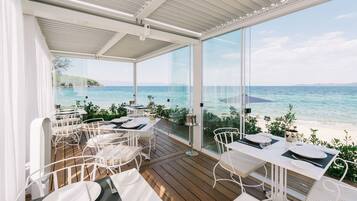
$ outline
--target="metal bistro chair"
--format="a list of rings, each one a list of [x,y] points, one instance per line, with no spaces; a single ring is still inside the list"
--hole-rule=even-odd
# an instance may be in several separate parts
[[[61,143],[65,146],[65,144],[72,145],[77,145],[79,149],[80,138],[81,140],[81,133],[80,131],[81,127],[81,123],[80,119],[76,118],[75,119],[73,115],[68,115],[59,120],[55,117],[52,121],[52,143],[55,149],[55,154],[56,152],[58,147],[57,145]]]
[[[306,201],[357,201],[357,188],[347,184],[343,182],[344,179],[348,171],[350,165],[357,166],[357,162],[350,161],[339,158],[335,159],[334,164],[339,168],[346,168],[341,178],[338,180],[324,176],[320,180],[315,182],[307,196]]]
[[[247,185],[242,183],[242,178],[249,176],[249,174],[262,167],[264,167],[265,171],[265,179],[267,176],[267,170],[265,166],[265,162],[261,160],[257,159],[236,151],[230,150],[226,145],[239,139],[240,137],[239,130],[236,128],[225,127],[227,128],[219,128],[214,131],[214,138],[217,144],[218,150],[220,155],[220,159],[214,167],[213,170],[214,181],[213,188],[215,187],[217,181],[231,181],[240,185],[243,193],[245,193],[245,187],[257,187],[262,186],[264,191],[264,182],[256,185]],[[230,173],[230,178],[223,178],[217,179],[215,171],[218,165]],[[238,176],[239,181],[233,178],[234,175]]]
[[[134,161],[137,169],[139,170],[142,162],[142,148],[138,144],[139,136],[134,133],[127,133],[123,136],[110,134],[100,134],[100,128],[96,128],[88,129],[88,133],[96,133],[95,137],[91,138],[93,144],[95,148],[95,156],[97,159],[97,163],[104,167],[110,167],[113,171],[117,170],[121,173],[122,167]]]
[[[33,172],[27,177],[25,187],[21,190],[16,199],[16,201],[23,199],[26,193],[31,193],[31,200],[35,200],[38,198],[42,198],[49,194],[51,190],[55,191],[65,186],[75,183],[85,181],[94,181],[96,178],[96,176],[100,169],[100,165],[95,162],[95,158],[92,156],[85,156],[81,157],[73,157],[54,162],[49,164],[38,170]],[[110,167],[102,167],[103,172],[113,174],[114,174]],[[63,164],[75,164],[67,167],[63,167]],[[90,194],[88,191],[88,195],[90,198]],[[61,167],[57,170],[56,167]],[[64,180],[61,179],[63,176]]]
[[[157,138],[156,134],[156,130],[155,128],[151,128],[151,129],[144,133],[138,133],[138,134],[140,137],[140,141],[143,141],[143,145],[144,144],[146,145],[142,148],[145,149],[147,149],[148,153],[147,154],[147,159],[149,160],[151,157],[151,152],[152,150],[156,150]]]
[[[111,142],[121,135],[115,131],[105,129],[105,130],[100,129],[100,127],[103,123],[105,119],[99,118],[95,118],[93,119],[89,119],[83,122],[82,126],[82,130],[84,133],[86,140],[86,144],[82,151],[82,155],[85,155],[85,151],[88,149],[96,149],[97,144],[107,144]]]

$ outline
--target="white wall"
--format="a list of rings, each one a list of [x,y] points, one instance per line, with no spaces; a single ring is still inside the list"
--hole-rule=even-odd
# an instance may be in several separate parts
[[[26,161],[29,161],[30,131],[30,125],[33,119],[41,117],[51,117],[54,112],[54,104],[52,80],[53,65],[51,59],[51,55],[40,29],[36,18],[29,15],[24,15],[24,21],[25,63],[26,103],[26,113],[25,117],[26,121],[26,139],[27,147]]]

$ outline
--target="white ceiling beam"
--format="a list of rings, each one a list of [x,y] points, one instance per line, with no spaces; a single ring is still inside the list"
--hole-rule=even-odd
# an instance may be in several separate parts
[[[145,24],[148,24],[168,30],[176,32],[198,38],[201,37],[201,33],[195,32],[191,30],[186,29],[169,24],[159,21],[151,19],[149,17],[154,11],[158,9],[161,5],[167,1],[168,0],[150,0],[152,1],[147,1],[145,4],[138,12],[135,16],[138,20]]]
[[[176,26],[159,21],[147,18],[146,17],[143,21],[144,24],[150,24],[150,25],[165,29],[166,30],[186,35],[197,38],[199,38],[203,35],[201,33],[197,32],[187,29]]]
[[[157,57],[161,55],[165,54],[178,49],[184,47],[188,45],[189,44],[172,44],[174,45],[170,45],[157,50],[149,53],[138,58],[137,58],[135,62],[141,62],[152,58]]]
[[[50,50],[51,53],[56,56],[72,57],[76,58],[95,59],[107,60],[114,61],[127,62],[132,63],[136,61],[136,59],[132,58],[120,57],[108,56],[92,54],[86,53],[74,52],[55,50]]]
[[[223,25],[206,32],[205,32],[201,38],[201,40],[205,40],[219,35],[246,27],[252,26],[272,19],[293,13],[294,12],[317,5],[324,3],[331,0],[290,0],[282,4],[283,5],[273,7],[269,9],[265,9],[265,10],[261,12],[253,13],[249,16],[244,17],[240,19],[236,19]]]
[[[51,2],[58,3],[59,5],[64,4],[69,7],[71,8],[84,10],[104,16],[108,16],[131,21],[135,22],[136,20],[135,16],[132,14],[120,11],[102,6],[83,1],[84,0],[51,0]]]
[[[137,19],[141,20],[149,16],[165,2],[167,0],[150,0],[152,1],[147,1],[145,4],[138,12],[135,16]]]
[[[29,1],[27,0],[23,0],[23,10],[24,14],[34,15],[34,16],[63,22],[72,24],[76,24],[81,26],[85,26],[94,28],[129,34],[140,36],[144,33],[144,27],[124,22],[97,16],[68,9],[36,2]],[[199,41],[192,38],[171,33],[154,29],[151,29],[148,38],[180,44],[195,43]]]
[[[104,55],[107,51],[121,40],[126,34],[127,33],[117,33],[100,49],[97,53],[97,55]]]

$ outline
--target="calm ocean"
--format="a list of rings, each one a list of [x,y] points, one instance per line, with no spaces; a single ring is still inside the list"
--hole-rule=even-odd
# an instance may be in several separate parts
[[[262,116],[275,116],[283,114],[287,109],[289,104],[292,104],[299,120],[309,120],[327,122],[337,122],[350,123],[357,125],[357,86],[254,86],[247,89],[250,93],[250,96],[269,100],[272,102],[251,103],[252,113]],[[88,100],[103,107],[107,107],[113,103],[118,103],[127,102],[133,97],[133,88],[130,86],[108,86],[104,87],[82,88],[57,88],[56,93],[56,103],[63,105],[73,105],[76,100],[84,100],[85,96],[88,96]],[[155,103],[164,104],[171,106],[179,105],[180,106],[188,106],[190,102],[189,88],[182,86],[140,86],[138,89],[138,100],[140,104],[147,104],[148,100],[146,96],[150,95],[154,96]],[[239,87],[223,86],[217,87],[209,86],[204,88],[203,93],[204,104],[206,110],[219,114],[223,114],[228,112],[229,105],[236,106],[240,104],[221,102],[222,98],[230,98],[238,96],[239,92]]]

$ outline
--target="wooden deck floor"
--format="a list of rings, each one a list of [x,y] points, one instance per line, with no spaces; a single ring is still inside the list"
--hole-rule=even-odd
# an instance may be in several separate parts
[[[142,175],[163,200],[192,201],[207,201],[216,200],[218,201],[233,200],[237,197],[240,192],[240,189],[238,185],[230,182],[223,181],[218,183],[214,189],[212,188],[213,180],[212,170],[214,165],[217,161],[209,156],[200,153],[200,155],[192,158],[185,155],[184,153],[189,147],[179,142],[164,134],[158,134],[157,149],[151,153],[153,158],[149,161],[145,161],[141,167],[140,172]],[[81,155],[82,150],[78,149],[77,146],[66,146],[66,147],[59,149],[56,154],[52,153],[52,160],[57,161],[66,158]],[[264,199],[264,194],[262,190],[259,189],[247,188],[248,193],[249,193],[260,199]],[[218,169],[217,173],[219,177],[229,177],[228,173],[222,169]],[[255,182],[246,178],[245,183],[253,183]],[[97,175],[98,179],[108,175],[104,174]],[[133,165],[128,165],[127,169],[134,167]],[[65,166],[70,164],[62,164]],[[63,181],[65,177],[63,174]]]

